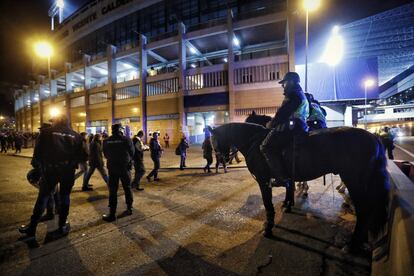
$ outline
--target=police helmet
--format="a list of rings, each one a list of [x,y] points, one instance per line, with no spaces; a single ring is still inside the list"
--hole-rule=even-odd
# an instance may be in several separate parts
[[[280,84],[284,83],[288,81],[293,81],[294,83],[298,83],[300,82],[300,78],[298,74],[295,72],[288,72],[281,81],[279,81]]]
[[[39,187],[39,183],[41,176],[40,170],[35,168],[33,169],[32,169],[27,173],[26,177],[29,183],[38,188]]]

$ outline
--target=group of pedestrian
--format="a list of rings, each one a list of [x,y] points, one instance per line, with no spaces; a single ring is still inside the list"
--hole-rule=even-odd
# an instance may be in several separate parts
[[[4,132],[0,132],[0,143],[1,149],[0,153],[6,153],[10,150],[15,150],[14,154],[21,153],[21,151],[23,146],[27,147],[28,142],[32,141],[37,138],[36,137],[37,133],[26,133],[11,131],[6,131]]]

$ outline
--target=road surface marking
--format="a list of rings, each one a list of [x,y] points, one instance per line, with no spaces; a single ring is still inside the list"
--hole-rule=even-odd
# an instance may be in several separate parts
[[[401,150],[407,154],[414,158],[414,154],[400,146],[396,144],[395,143],[395,147],[399,148]]]

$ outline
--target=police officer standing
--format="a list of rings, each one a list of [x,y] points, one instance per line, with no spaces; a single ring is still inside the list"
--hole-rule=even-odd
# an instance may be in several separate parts
[[[121,180],[122,186],[124,191],[127,208],[125,212],[126,215],[131,215],[132,211],[133,197],[131,189],[131,171],[132,161],[134,154],[134,148],[131,140],[123,135],[121,130],[124,128],[119,124],[114,124],[112,127],[112,135],[103,142],[103,149],[104,155],[107,159],[107,166],[109,174],[109,206],[110,210],[109,214],[104,214],[102,217],[104,221],[111,222],[116,219],[117,197],[117,193],[119,184],[119,180]]]
[[[280,185],[285,185],[289,179],[289,178],[283,165],[282,154],[282,150],[292,141],[294,137],[299,137],[307,132],[308,128],[306,121],[309,116],[309,104],[300,85],[299,86],[300,79],[298,74],[294,72],[288,72],[279,83],[283,85],[285,98],[273,119],[271,120],[270,125],[272,129],[263,142],[261,146],[261,150],[272,172],[273,176]]]
[[[49,198],[56,187],[57,183],[60,183],[59,196],[60,194],[59,227],[56,233],[60,235],[68,235],[71,226],[66,222],[69,212],[71,190],[74,184],[75,178],[75,170],[79,162],[85,161],[87,156],[83,149],[81,136],[70,128],[65,117],[55,118],[52,126],[49,128],[42,129],[36,143],[33,156],[34,163],[39,164],[41,169],[41,178],[37,201],[36,201],[30,223],[27,225],[22,225],[19,229],[20,232],[25,234],[30,237],[34,237],[38,223],[46,207]]]

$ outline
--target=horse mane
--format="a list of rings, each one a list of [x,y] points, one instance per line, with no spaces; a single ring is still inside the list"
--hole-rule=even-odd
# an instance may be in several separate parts
[[[237,147],[242,150],[243,145],[251,145],[252,140],[256,140],[260,138],[263,139],[267,135],[270,130],[260,125],[252,123],[229,123],[218,127],[213,130],[213,135],[218,136],[222,144],[222,145],[229,146],[233,145]]]
[[[251,113],[253,114],[251,114],[246,118],[245,122],[247,123],[251,123],[258,124],[264,127],[266,127],[266,125],[270,120],[271,122],[272,117],[265,115],[258,115],[254,112]]]

